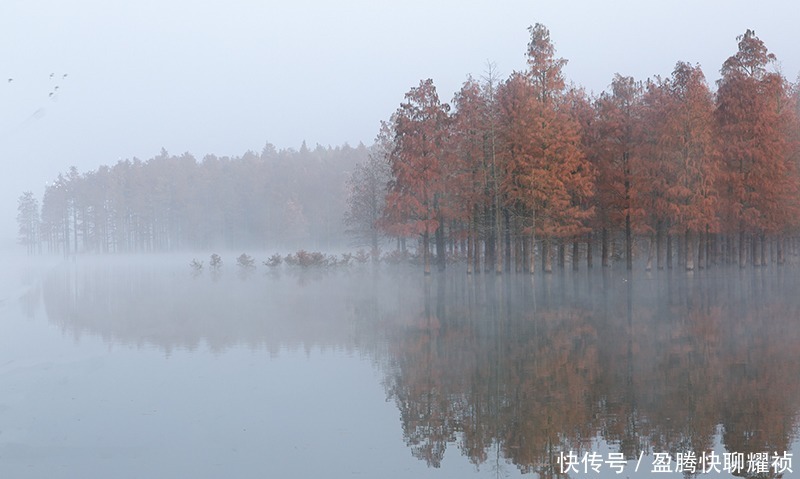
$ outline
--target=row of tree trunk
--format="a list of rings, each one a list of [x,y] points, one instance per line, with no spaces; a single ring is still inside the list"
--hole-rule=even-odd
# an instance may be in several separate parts
[[[611,267],[616,260],[639,265],[645,270],[682,269],[688,271],[707,269],[716,266],[737,265],[741,268],[786,264],[789,257],[800,257],[800,238],[774,237],[761,234],[693,234],[689,232],[682,235],[660,234],[634,237],[628,247],[622,234],[613,234],[604,228],[599,235],[591,233],[570,239],[545,238],[535,239],[531,235],[517,234],[504,234],[499,242],[494,234],[484,239],[475,234],[459,240],[447,239],[439,229],[434,235],[435,241],[423,237],[421,241],[422,255],[427,266],[425,272],[430,274],[430,263],[435,263],[439,270],[444,270],[449,257],[467,260],[467,273],[497,272],[535,273],[538,266],[544,273],[552,273],[555,267],[562,270],[568,267],[575,271],[580,270],[583,262],[588,270],[598,266]]]

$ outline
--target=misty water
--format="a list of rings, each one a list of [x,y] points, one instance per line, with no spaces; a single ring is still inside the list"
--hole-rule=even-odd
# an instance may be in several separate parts
[[[669,453],[673,472],[677,454],[767,453],[771,456],[796,452],[800,385],[800,272],[797,268],[621,274],[617,271],[529,276],[466,275],[459,269],[425,278],[417,267],[356,265],[343,270],[299,270],[288,268],[244,270],[226,262],[219,274],[191,274],[188,258],[153,256],[145,258],[79,258],[31,269],[4,282],[0,327],[0,477],[214,478],[219,477],[514,477],[558,474],[562,455],[596,453],[605,460],[620,452],[626,460],[621,477],[650,477],[657,454]],[[579,463],[570,477],[618,476],[605,462],[598,474]],[[713,477],[733,477],[730,473],[714,471]]]

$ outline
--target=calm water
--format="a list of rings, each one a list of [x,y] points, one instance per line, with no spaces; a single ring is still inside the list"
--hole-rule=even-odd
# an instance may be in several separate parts
[[[771,472],[773,456],[796,451],[800,398],[800,273],[797,269],[627,276],[612,273],[544,278],[451,275],[424,279],[417,271],[355,267],[345,272],[267,272],[263,266],[248,275],[227,264],[220,275],[190,275],[188,259],[154,258],[131,260],[115,258],[102,261],[82,259],[24,276],[21,288],[5,287],[8,297],[0,305],[0,478],[128,477],[133,478],[304,477],[505,477],[558,475],[561,456],[593,454],[604,460],[625,457],[623,477],[650,477],[657,457],[669,457],[672,472],[678,457],[709,455],[768,453]],[[584,475],[585,460],[570,477],[618,477],[608,463]],[[800,476],[800,462],[792,462],[783,477]],[[710,477],[734,477],[722,471]]]

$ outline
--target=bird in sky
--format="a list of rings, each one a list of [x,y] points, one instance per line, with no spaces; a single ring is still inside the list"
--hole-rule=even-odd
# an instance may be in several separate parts
[[[8,83],[11,83],[13,80],[13,78],[8,78]]]
[[[62,77],[62,79],[65,78],[67,78],[68,74],[66,73],[64,73]]]
[[[50,73],[49,78],[53,79],[51,78],[53,78],[55,74],[54,73]]]

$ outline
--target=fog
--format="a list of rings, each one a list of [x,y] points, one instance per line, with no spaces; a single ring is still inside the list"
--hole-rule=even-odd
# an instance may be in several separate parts
[[[267,141],[281,148],[299,148],[304,139],[310,147],[373,142],[381,120],[389,119],[407,90],[425,78],[434,78],[446,101],[469,75],[482,76],[488,60],[495,63],[502,77],[525,67],[526,27],[540,21],[550,27],[559,55],[569,60],[565,72],[568,79],[595,92],[606,90],[615,72],[641,79],[669,73],[677,60],[700,64],[712,83],[723,61],[735,50],[735,38],[749,28],[754,29],[781,61],[784,74],[793,80],[800,69],[795,51],[793,5],[782,2],[673,2],[662,5],[633,2],[578,2],[565,9],[561,2],[505,2],[492,6],[479,2],[405,2],[398,4],[352,1],[333,4],[312,1],[294,2],[109,2],[85,0],[75,2],[7,0],[0,5],[0,74],[0,156],[4,166],[0,181],[0,236],[7,245],[15,236],[16,198],[27,189],[41,197],[45,184],[73,165],[83,172],[127,158],[152,158],[163,148],[173,154],[233,156],[261,150]]]
[[[0,478],[124,477],[566,477],[624,468],[625,477],[650,477],[664,459],[676,476],[700,473],[716,457],[718,477],[789,477],[800,428],[800,277],[798,132],[796,14],[786,2],[570,2],[401,2],[128,2],[8,0],[0,6],[0,290]],[[729,67],[725,95],[714,91],[722,63],[737,52],[737,35],[748,48],[764,44],[779,62],[764,54],[742,72]]]
[[[655,452],[753,453],[796,450],[800,365],[797,353],[800,276],[796,269],[700,272],[626,273],[617,269],[556,276],[435,274],[424,278],[416,267],[363,264],[343,268],[239,267],[229,260],[217,271],[191,269],[188,255],[121,256],[110,258],[76,258],[38,272],[24,293],[3,303],[0,410],[0,473],[9,477],[70,477],[103,473],[117,477],[238,476],[349,477],[353,474],[392,477],[516,477],[533,471],[549,478],[558,468],[559,453],[623,453],[628,476],[648,478]],[[633,471],[640,453],[648,470]]]

